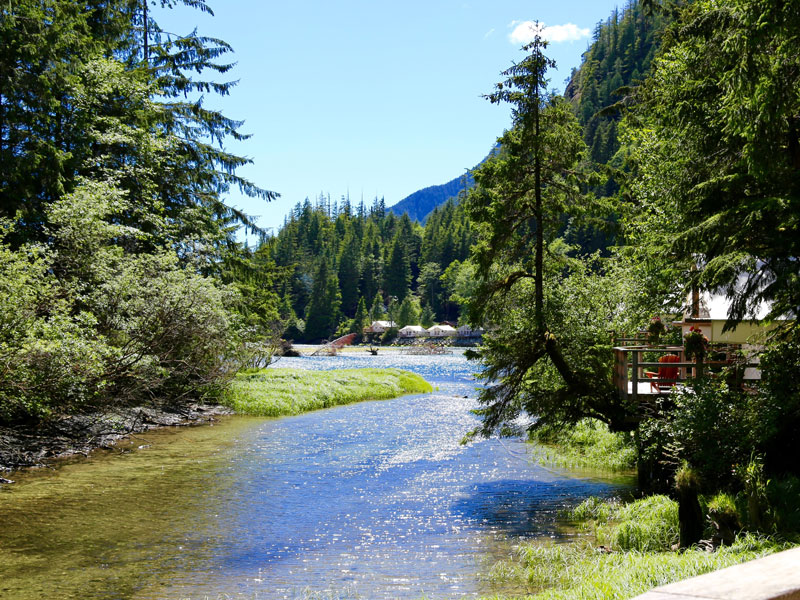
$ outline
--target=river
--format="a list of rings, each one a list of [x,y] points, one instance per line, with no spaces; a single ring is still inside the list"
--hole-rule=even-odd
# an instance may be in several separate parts
[[[280,360],[278,366],[320,369],[378,366],[406,368],[420,373],[437,388],[434,393],[344,406],[282,419],[231,417],[216,425],[148,432],[84,459],[13,476],[19,483],[0,489],[0,598],[162,599],[364,599],[473,597],[497,591],[479,576],[496,560],[507,557],[520,540],[537,537],[569,539],[557,518],[558,511],[590,495],[613,495],[630,488],[631,481],[549,469],[532,463],[521,441],[480,440],[460,446],[461,436],[477,424],[473,368],[460,353],[439,356],[361,355]]]

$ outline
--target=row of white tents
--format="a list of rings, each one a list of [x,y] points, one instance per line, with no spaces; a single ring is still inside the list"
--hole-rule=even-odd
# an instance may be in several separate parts
[[[430,337],[434,338],[457,337],[476,337],[481,335],[484,331],[482,328],[474,329],[466,325],[455,328],[448,324],[438,324],[426,329],[420,325],[408,325],[398,330],[398,337],[403,338],[415,338]],[[368,327],[364,329],[365,333],[382,333],[391,328],[396,326],[395,322],[387,321],[375,321]]]

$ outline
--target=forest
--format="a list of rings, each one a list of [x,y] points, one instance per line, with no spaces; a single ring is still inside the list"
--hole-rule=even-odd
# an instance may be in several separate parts
[[[673,492],[677,480],[695,491],[747,491],[752,500],[751,523],[775,530],[799,525],[779,520],[764,491],[768,481],[797,486],[800,421],[800,338],[795,318],[800,308],[800,38],[800,7],[795,0],[632,1],[596,27],[592,42],[562,95],[550,89],[547,43],[538,37],[526,47],[526,58],[508,68],[486,101],[511,105],[513,121],[498,139],[499,149],[471,173],[475,185],[432,210],[422,223],[389,211],[381,198],[369,203],[323,197],[298,203],[276,235],[266,235],[249,216],[225,203],[231,187],[268,202],[277,195],[235,174],[248,160],[220,149],[225,139],[245,139],[239,122],[192,99],[195,92],[228,95],[231,85],[217,82],[230,68],[228,42],[195,34],[183,37],[165,33],[140,1],[17,0],[0,6],[0,422],[2,426],[30,424],[112,406],[175,406],[199,398],[214,401],[241,368],[264,363],[281,339],[315,343],[361,329],[372,320],[388,316],[399,325],[459,320],[490,331],[471,355],[483,376],[477,435],[515,434],[519,415],[536,416],[529,430],[567,430],[591,418],[635,444],[641,466],[656,474],[646,485]],[[696,288],[723,293],[729,300],[728,328],[750,320],[763,308],[772,327],[760,343],[763,378],[757,390],[742,390],[716,378],[693,380],[693,401],[674,397],[650,415],[621,400],[611,385],[611,332],[637,332],[658,316],[667,322],[684,312],[687,292]],[[164,0],[164,8],[181,3],[210,13],[206,0]],[[261,236],[253,248],[239,241],[241,228]]]

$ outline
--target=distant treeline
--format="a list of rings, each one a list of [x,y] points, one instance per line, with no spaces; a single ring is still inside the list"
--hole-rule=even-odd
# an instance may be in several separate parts
[[[405,214],[399,217],[387,210],[382,199],[366,206],[363,201],[354,206],[347,198],[331,203],[330,198],[322,196],[313,204],[308,200],[296,206],[276,236],[265,241],[260,251],[269,253],[277,268],[276,289],[282,299],[280,310],[282,319],[288,324],[286,336],[299,341],[316,341],[328,338],[336,333],[359,332],[368,320],[390,316],[402,324],[458,319],[460,311],[459,294],[465,274],[460,266],[468,257],[474,235],[462,208],[451,200],[436,208],[430,215],[424,228]]]

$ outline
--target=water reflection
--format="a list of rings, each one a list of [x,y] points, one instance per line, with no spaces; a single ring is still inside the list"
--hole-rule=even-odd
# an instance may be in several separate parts
[[[462,434],[476,424],[472,368],[461,356],[387,356],[282,359],[278,366],[320,369],[360,366],[396,366],[416,370],[440,389],[433,394],[351,405],[279,420],[232,418],[220,426],[146,435],[151,447],[123,456],[101,456],[51,472],[33,474],[0,495],[0,596],[4,598],[212,598],[241,595],[245,598],[357,597],[370,598],[444,598],[478,594],[477,572],[485,561],[505,557],[520,537],[558,535],[553,515],[561,508],[591,494],[613,494],[626,483],[574,477],[530,464],[520,442],[481,440],[464,447],[459,444]]]

